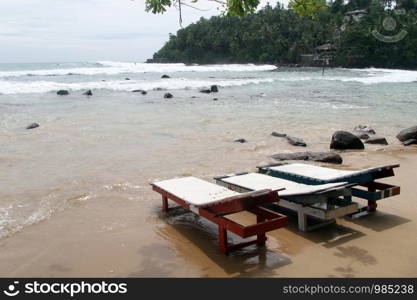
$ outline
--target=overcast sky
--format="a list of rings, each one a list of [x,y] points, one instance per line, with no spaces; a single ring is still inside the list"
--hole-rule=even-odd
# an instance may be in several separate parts
[[[0,0],[0,63],[27,62],[62,62],[106,60],[129,61],[144,61],[160,48],[168,38],[169,33],[175,33],[180,28],[178,20],[178,13],[175,8],[169,9],[164,15],[154,15],[144,11],[144,0]],[[200,11],[189,8],[184,8],[183,15],[183,26],[196,21],[201,17],[209,17],[220,13],[215,4],[207,0],[199,0],[198,7],[207,11]],[[262,6],[268,2],[275,6],[276,0],[262,0]],[[285,4],[288,0],[281,0]]]

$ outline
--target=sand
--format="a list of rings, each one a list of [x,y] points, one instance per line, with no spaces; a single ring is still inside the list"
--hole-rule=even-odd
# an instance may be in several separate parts
[[[400,163],[401,167],[395,170],[396,176],[382,181],[401,185],[401,195],[380,201],[377,213],[357,220],[338,219],[337,223],[308,233],[298,231],[295,218],[291,218],[289,226],[269,233],[267,246],[263,248],[251,247],[224,257],[217,249],[217,227],[181,209],[172,210],[167,216],[160,212],[161,202],[158,194],[152,192],[151,188],[141,189],[137,198],[124,197],[123,186],[113,186],[114,193],[84,201],[77,201],[70,206],[55,213],[46,220],[27,227],[15,234],[0,240],[0,277],[124,277],[128,276],[141,277],[381,277],[417,277],[417,146],[406,148],[395,146],[368,151],[343,153],[344,163],[340,168],[348,169],[363,168],[392,163]],[[242,159],[237,170],[237,162],[231,163],[217,174],[222,176],[222,172],[252,170],[254,165],[252,161]],[[194,174],[209,179],[214,174]]]

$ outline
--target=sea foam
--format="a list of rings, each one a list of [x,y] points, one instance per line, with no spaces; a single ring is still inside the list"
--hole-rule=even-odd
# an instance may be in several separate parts
[[[38,76],[54,76],[77,75],[108,75],[144,73],[164,73],[187,72],[242,72],[265,71],[275,70],[277,66],[269,65],[239,64],[217,65],[186,65],[181,63],[171,64],[158,64],[136,63],[119,62],[101,61],[101,62],[90,64],[90,67],[66,67],[51,69],[15,70],[17,71],[0,71],[0,77]]]
[[[68,89],[73,91],[89,89],[104,89],[116,91],[131,91],[137,89],[147,90],[147,91],[160,88],[173,90],[184,89],[196,89],[210,86],[215,84],[221,87],[243,86],[244,85],[266,83],[270,83],[275,80],[271,78],[251,79],[208,80],[194,80],[182,78],[174,78],[176,79],[164,80],[127,80],[99,81],[76,83],[66,83],[50,81],[36,81],[32,82],[22,81],[4,81],[0,80],[0,93],[5,94],[34,93],[43,93],[55,91],[61,89]]]

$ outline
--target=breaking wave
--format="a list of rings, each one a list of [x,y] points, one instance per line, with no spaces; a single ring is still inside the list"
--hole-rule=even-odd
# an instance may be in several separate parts
[[[55,91],[61,89],[77,90],[94,89],[104,89],[118,91],[131,91],[137,89],[148,90],[153,90],[158,88],[174,90],[183,89],[196,89],[210,86],[215,84],[221,87],[227,87],[248,85],[253,84],[270,83],[275,80],[271,78],[253,79],[208,80],[194,80],[179,78],[176,79],[151,81],[147,80],[128,80],[100,81],[76,83],[65,83],[49,81],[24,82],[20,81],[0,81],[0,94],[7,94],[34,93],[45,93]]]
[[[147,73],[163,73],[186,72],[242,72],[265,71],[270,71],[276,69],[276,66],[270,65],[238,64],[210,65],[186,65],[181,63],[171,64],[159,64],[137,63],[102,61],[101,62],[93,63],[86,65],[81,63],[79,67],[74,67],[74,65],[62,64],[62,68],[42,69],[24,70],[4,71],[0,71],[0,77],[38,76],[56,76],[79,75],[111,75],[124,74]]]

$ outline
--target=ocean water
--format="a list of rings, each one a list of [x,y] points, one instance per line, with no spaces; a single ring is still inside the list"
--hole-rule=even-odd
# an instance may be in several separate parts
[[[302,137],[308,144],[307,150],[328,150],[331,134],[336,130],[351,130],[358,124],[370,125],[394,145],[398,144],[395,138],[396,133],[403,128],[416,125],[417,105],[417,71],[374,69],[326,69],[323,76],[321,68],[279,68],[269,65],[217,65],[151,64],[120,62],[91,62],[87,63],[0,64],[0,238],[11,236],[28,227],[88,202],[98,209],[106,207],[107,199],[118,198],[151,214],[156,204],[148,183],[154,180],[190,174],[207,178],[229,172],[245,171],[250,166],[269,162],[271,153],[304,150],[288,145],[285,140],[269,136],[272,130]],[[203,94],[198,91],[216,84],[219,88],[219,93]],[[69,89],[70,95],[61,97],[55,94],[58,89]],[[34,122],[41,126],[31,131],[24,128]],[[244,137],[249,143],[237,144],[232,141]],[[94,94],[91,98],[81,94],[89,88]],[[149,94],[131,93],[135,89],[145,89]],[[377,151],[380,147],[367,145],[367,151]],[[167,91],[175,96],[171,99],[162,98]],[[162,74],[170,75],[170,79],[161,79]]]

